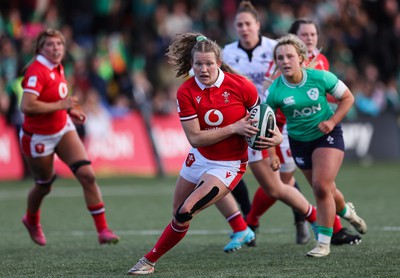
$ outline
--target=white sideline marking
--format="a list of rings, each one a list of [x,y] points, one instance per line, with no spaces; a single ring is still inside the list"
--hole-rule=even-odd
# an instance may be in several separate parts
[[[153,235],[161,235],[163,231],[164,230],[128,230],[122,231],[118,230],[114,230],[114,232],[120,236],[140,235],[144,236]],[[233,231],[229,230],[189,230],[187,235],[226,235],[231,233]],[[92,235],[95,233],[91,231],[71,231],[71,234],[75,236],[83,236]],[[268,229],[267,233],[273,233],[273,234],[285,232],[291,232],[291,230],[289,229]],[[52,234],[56,234],[56,232],[52,232]]]
[[[141,236],[158,235],[162,235],[163,230],[115,230],[116,234],[123,236],[139,235]],[[223,230],[189,230],[188,233],[190,235],[224,235],[229,234],[233,231],[229,230],[221,229]],[[288,229],[275,229],[271,228],[261,232],[261,234],[272,234],[287,233],[291,233],[293,229],[286,228]],[[395,232],[400,232],[400,226],[384,226],[379,228],[373,228],[372,230],[376,231]],[[81,231],[75,230],[75,231],[68,232],[75,236],[83,236],[92,235],[96,232],[92,231]],[[52,234],[56,234],[59,232],[53,231]],[[60,234],[64,234],[64,232],[60,232]]]
[[[158,187],[156,191],[153,186],[142,186],[128,185],[112,186],[108,186],[102,187],[100,184],[100,189],[102,193],[103,197],[134,196],[132,197],[143,196],[173,196],[174,188],[169,186],[163,187]],[[68,187],[66,186],[58,187],[55,185],[52,191],[47,198],[69,198],[73,197],[80,198],[83,196],[81,187]],[[0,190],[0,200],[9,200],[26,199],[30,189],[26,189],[22,190]]]
[[[145,235],[143,236],[152,235],[159,235],[164,231],[160,230],[126,230],[124,231],[115,231],[115,233],[122,236],[133,235]],[[199,235],[210,235],[227,234],[231,231],[227,230],[196,230],[190,231],[189,229],[188,234]],[[72,231],[73,236],[85,236],[91,234],[95,233],[94,232],[84,231]]]
[[[400,231],[400,226],[384,226],[383,229],[385,231]]]

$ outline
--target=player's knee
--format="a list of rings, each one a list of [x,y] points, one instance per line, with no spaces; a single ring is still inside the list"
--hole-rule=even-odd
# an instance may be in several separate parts
[[[281,196],[280,191],[278,188],[268,188],[265,192],[268,196],[274,199],[280,199]]]
[[[318,184],[313,184],[313,190],[314,194],[317,199],[324,199],[332,193],[330,190],[325,187]]]
[[[175,214],[175,219],[180,223],[184,223],[189,221],[193,218],[193,214],[197,211],[201,210],[218,195],[219,191],[218,187],[214,186],[208,193],[195,203],[193,207],[189,209],[184,206],[184,203],[178,208]]]
[[[91,163],[90,161],[86,160],[81,160],[70,165],[70,168],[80,182],[81,184],[85,185],[90,184],[94,184],[95,182],[95,177],[93,171],[88,168],[83,170],[82,166],[90,165]]]
[[[175,216],[174,216],[176,221],[179,223],[184,223],[189,221],[193,218],[193,214],[189,211],[185,210],[185,208],[183,208],[183,203],[176,211]]]
[[[81,171],[77,173],[76,172],[76,176],[80,183],[84,186],[94,185],[96,180],[95,181],[95,177],[92,171]]]
[[[35,179],[35,183],[40,190],[43,195],[46,195],[50,193],[52,186],[57,176],[54,174],[50,179],[46,180],[39,179]]]

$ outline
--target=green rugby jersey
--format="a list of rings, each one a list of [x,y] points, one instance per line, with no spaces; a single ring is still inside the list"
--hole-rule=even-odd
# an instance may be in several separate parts
[[[286,117],[288,134],[292,138],[299,141],[310,141],[320,137],[324,134],[318,128],[318,124],[323,121],[328,120],[334,113],[328,103],[326,96],[327,93],[334,95],[335,91],[338,86],[339,82],[338,78],[330,72],[321,70],[311,69],[302,69],[303,73],[303,78],[301,82],[297,84],[291,84],[282,75],[273,82],[268,90],[268,96],[266,102],[275,112],[278,107]]]

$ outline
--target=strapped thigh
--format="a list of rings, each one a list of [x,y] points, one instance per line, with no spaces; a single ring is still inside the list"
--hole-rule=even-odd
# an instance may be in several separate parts
[[[70,165],[70,168],[73,173],[76,174],[77,170],[81,167],[86,165],[90,165],[91,163],[91,161],[87,160],[81,160],[79,161],[78,161]]]
[[[193,213],[202,208],[206,205],[214,198],[218,195],[220,189],[216,186],[214,186],[210,191],[197,202],[189,212],[184,213],[180,213],[180,210],[184,203],[181,204],[177,210],[175,215],[175,219],[180,223],[184,223],[192,219],[193,217]]]

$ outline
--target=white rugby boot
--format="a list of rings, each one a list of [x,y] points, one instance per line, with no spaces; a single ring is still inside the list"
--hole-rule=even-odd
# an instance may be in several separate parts
[[[149,261],[147,258],[143,257],[128,271],[128,275],[145,275],[149,274],[154,273],[155,265],[155,263]]]
[[[330,251],[330,244],[326,243],[317,242],[317,243],[316,247],[307,253],[306,256],[311,257],[324,257],[328,255],[329,255]]]
[[[344,217],[345,219],[349,221],[349,222],[359,233],[364,234],[367,232],[367,225],[365,221],[360,217],[357,214],[355,210],[354,205],[350,202],[349,202],[345,204],[350,213],[348,217]]]

